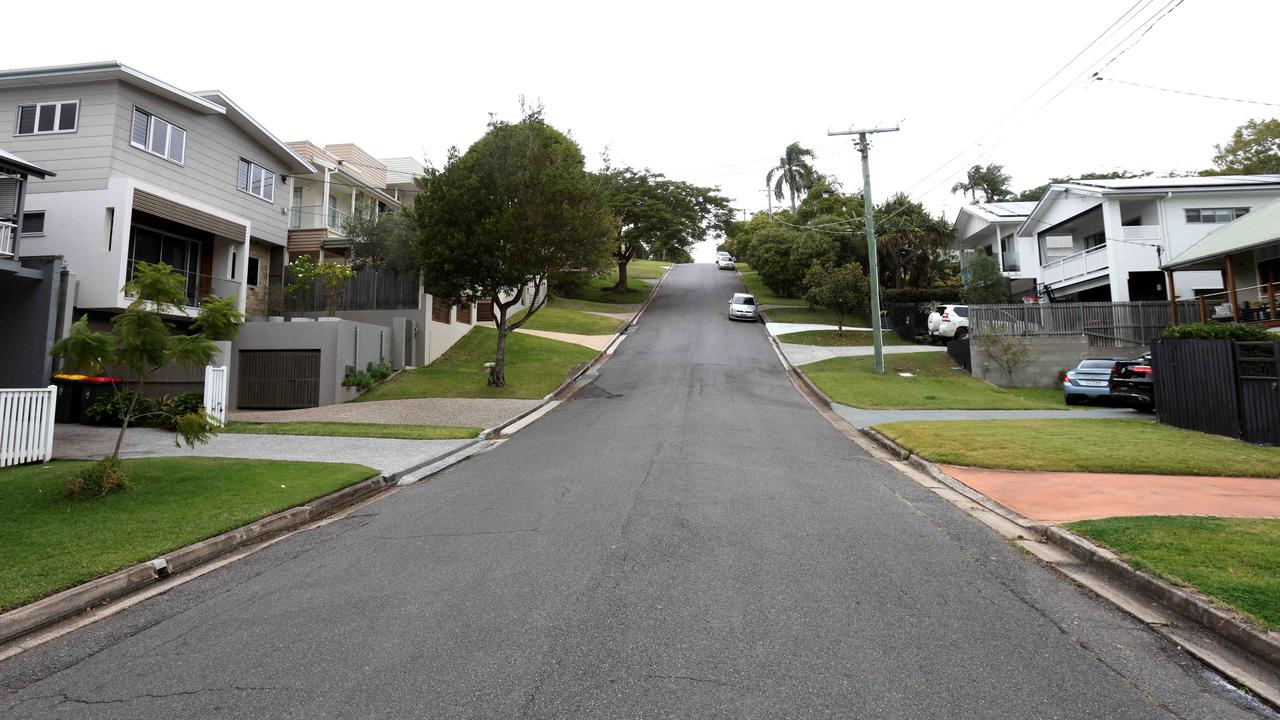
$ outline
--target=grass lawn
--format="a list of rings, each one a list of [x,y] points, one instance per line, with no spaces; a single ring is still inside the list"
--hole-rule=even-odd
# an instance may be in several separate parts
[[[1258,447],[1222,437],[1175,428],[1144,419],[1081,419],[973,421],[938,421],[893,423],[876,427],[888,437],[931,461],[970,466],[1022,470],[1267,477],[1280,477],[1280,449]]]
[[[357,398],[357,402],[362,401],[428,397],[507,398],[542,398],[563,383],[572,369],[593,359],[597,352],[583,346],[517,333],[508,335],[506,349],[506,387],[492,388],[487,385],[488,371],[484,363],[493,361],[496,350],[497,331],[487,327],[475,327],[433,363],[415,370],[402,373]]]
[[[1189,586],[1246,614],[1270,630],[1280,630],[1280,519],[1176,517],[1131,517],[1084,521],[1067,524],[1068,528],[1115,551],[1136,567],[1175,583]]]
[[[249,523],[261,517],[298,505],[376,475],[376,471],[359,465],[209,458],[150,458],[124,461],[135,487],[100,498],[69,498],[64,495],[63,482],[87,462],[57,462],[42,466],[24,466],[0,470],[0,577],[0,610],[11,608]]]
[[[835,401],[850,406],[872,409],[1067,409],[1059,390],[1045,388],[999,388],[973,378],[962,370],[952,370],[953,362],[945,352],[924,352],[884,355],[885,375],[875,375],[873,357],[839,357],[805,365],[801,369],[810,380]],[[901,377],[898,372],[910,372],[914,377]]]
[[[423,425],[337,422],[280,422],[258,423],[230,421],[222,432],[241,434],[293,435],[431,440],[450,439],[470,439],[476,437],[483,429],[466,427]]]
[[[764,312],[767,322],[804,323],[836,325],[836,316],[832,311],[821,308],[810,310],[803,303],[799,306],[792,307],[765,309]],[[864,317],[853,315],[844,317],[844,327],[869,327],[869,321]],[[765,300],[762,304],[769,304]]]
[[[852,331],[846,330],[841,336],[835,331],[806,331],[784,334],[776,337],[779,342],[805,345],[833,347],[871,346],[873,342],[873,333],[869,331]],[[900,346],[914,344],[903,340],[892,332],[882,332],[882,345]]]
[[[644,280],[649,279],[656,279],[662,276],[669,264],[657,261],[641,260],[632,260],[628,266],[628,291],[616,292],[609,290],[619,280],[616,266],[603,275],[593,278],[584,286],[577,289],[570,298],[596,303],[617,304],[635,304],[643,302],[652,291],[654,285]]]
[[[737,268],[741,275],[742,280],[748,292],[754,296],[759,304],[793,305],[807,308],[807,303],[804,299],[786,297],[775,294],[760,278],[758,273],[744,263],[738,263]]]
[[[554,302],[539,309],[523,328],[527,329],[587,335],[613,335],[623,323],[617,320],[562,307],[559,302]],[[521,313],[512,319],[517,321],[525,313]]]
[[[632,312],[634,308],[618,303],[604,303],[565,297],[552,296],[548,306],[564,310],[570,310],[584,312],[611,313],[615,314]]]

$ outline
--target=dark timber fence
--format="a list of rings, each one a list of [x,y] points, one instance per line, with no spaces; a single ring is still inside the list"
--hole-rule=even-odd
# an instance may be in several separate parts
[[[336,310],[345,311],[414,309],[419,307],[421,287],[418,271],[401,271],[372,268],[362,268],[347,284]],[[316,281],[314,287],[300,295],[288,294],[285,300],[285,310],[289,312],[311,312],[326,310],[323,290],[320,281]],[[295,279],[286,267],[283,286],[288,287],[294,283]]]
[[[1158,416],[1161,422],[1183,428],[1227,436],[1258,444],[1280,445],[1280,341],[1254,342],[1238,342],[1215,340],[1160,340],[1154,345],[1153,372]]]

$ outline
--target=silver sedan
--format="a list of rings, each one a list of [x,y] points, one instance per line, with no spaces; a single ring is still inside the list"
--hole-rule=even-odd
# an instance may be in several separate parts
[[[728,318],[732,320],[745,320],[755,322],[758,317],[756,302],[753,295],[742,293],[735,293],[729,301],[729,307]]]

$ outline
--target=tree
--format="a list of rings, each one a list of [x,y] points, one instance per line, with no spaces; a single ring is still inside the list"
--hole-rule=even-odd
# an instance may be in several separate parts
[[[110,454],[77,475],[68,489],[73,492],[89,488],[100,495],[127,486],[127,478],[118,457],[127,428],[142,416],[138,411],[139,389],[156,370],[171,363],[189,366],[207,365],[220,350],[213,341],[233,339],[244,322],[233,298],[206,297],[192,326],[193,334],[175,334],[173,325],[164,318],[179,312],[178,308],[187,305],[186,277],[166,264],[137,263],[131,280],[122,289],[134,298],[125,310],[113,318],[111,333],[90,330],[85,316],[73,324],[67,336],[54,344],[50,354],[63,358],[65,369],[100,375],[109,367],[126,367],[135,375],[134,390],[126,396],[126,388],[117,386],[113,388],[125,408],[116,442]],[[170,419],[180,440],[192,447],[207,440],[217,429],[216,423],[201,409]]]
[[[1013,194],[1010,185],[1012,181],[1011,176],[1005,173],[1002,165],[990,164],[984,167],[975,164],[967,172],[965,181],[957,182],[951,189],[952,193],[969,193],[974,203],[978,202],[980,192],[984,202],[995,202],[1009,199]]]
[[[961,293],[961,297],[966,304],[997,304],[1007,302],[1009,297],[1008,287],[996,261],[993,257],[984,255],[980,257],[968,266],[969,275],[968,283]]]
[[[425,289],[437,298],[487,298],[493,302],[498,339],[488,384],[497,387],[505,386],[505,352],[507,335],[527,323],[545,303],[549,277],[555,272],[594,265],[607,257],[618,234],[617,222],[604,202],[599,180],[585,171],[583,154],[576,143],[544,120],[541,108],[528,109],[519,123],[492,120],[485,135],[461,155],[453,148],[443,169],[429,169],[410,213],[415,227],[414,241]],[[518,321],[510,321],[509,312],[527,297],[528,309]]]
[[[884,270],[894,287],[930,287],[936,258],[950,251],[954,230],[950,222],[939,216],[933,216],[920,204],[900,193],[892,196],[877,208],[874,215],[877,228],[878,248],[888,259]]]
[[[405,213],[393,211],[379,211],[376,203],[364,201],[357,205],[356,210],[348,216],[343,225],[343,232],[351,246],[352,265],[356,268],[373,267],[394,270],[408,270],[416,267],[416,258],[412,242],[414,228],[411,220]]]
[[[821,180],[821,176],[814,169],[807,160],[815,156],[812,150],[804,148],[797,141],[787,146],[776,167],[768,171],[766,178],[766,187],[771,190],[775,198],[780,201],[789,195],[792,215],[797,211],[796,196],[805,194]],[[783,195],[785,186],[787,193]]]
[[[783,225],[772,224],[756,233],[751,239],[750,252],[746,259],[753,269],[757,271],[762,282],[777,294],[786,297],[796,297],[801,287],[804,272],[804,268],[798,268],[793,259],[793,255],[799,243],[801,236],[800,231]]]
[[[816,263],[811,266],[805,276],[804,281],[815,304],[830,310],[836,315],[838,332],[842,337],[844,318],[851,313],[866,309],[869,305],[870,296],[869,281],[861,266],[856,261],[844,265],[833,267]]]
[[[1269,174],[1280,173],[1280,119],[1251,120],[1236,128],[1227,144],[1214,146],[1216,152],[1213,159],[1216,168],[1211,174],[1238,175]]]
[[[335,316],[348,283],[356,274],[352,268],[343,264],[327,262],[316,263],[309,255],[301,255],[289,264],[290,275],[294,280],[285,290],[296,297],[304,311],[309,308],[314,293],[318,290],[327,315],[331,317]]]
[[[688,258],[691,247],[711,234],[723,233],[732,220],[733,211],[727,198],[719,194],[718,188],[704,187],[669,179],[659,173],[625,167],[616,169],[607,167],[599,174],[606,204],[619,221],[612,255],[617,265],[618,279],[612,290],[623,291],[628,289],[627,267],[630,261],[640,254],[665,258],[674,262]]]

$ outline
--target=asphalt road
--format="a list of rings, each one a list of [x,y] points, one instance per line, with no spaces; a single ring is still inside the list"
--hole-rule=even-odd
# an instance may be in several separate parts
[[[0,717],[129,718],[219,717],[394,718],[1237,718],[1254,716],[1249,701],[1142,626],[1042,567],[980,524],[864,453],[830,426],[791,386],[759,325],[728,322],[724,311],[737,277],[702,265],[679,267],[593,385],[495,450],[321,529],[303,533],[108,619],[0,664]]]

